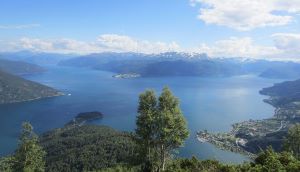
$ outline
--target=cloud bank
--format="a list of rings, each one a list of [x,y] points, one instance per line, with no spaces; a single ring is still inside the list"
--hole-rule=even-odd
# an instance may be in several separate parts
[[[192,6],[200,5],[200,11],[199,9],[198,19],[202,20],[207,24],[213,24],[222,26],[226,26],[240,31],[245,31],[257,28],[269,26],[279,26],[286,25],[294,21],[294,15],[295,15],[300,13],[300,0],[191,0],[190,2]]]
[[[24,37],[16,41],[8,43],[11,46],[8,48],[2,49],[2,51],[13,50],[17,51],[22,50],[27,50],[37,52],[64,53],[85,54],[111,51],[114,52],[125,52],[148,53],[159,53],[173,51],[180,51],[179,45],[175,42],[168,43],[162,42],[152,42],[145,40],[140,40],[129,37],[129,36],[113,34],[103,34],[98,37],[95,41],[88,42],[75,40],[76,39],[68,39],[64,38],[60,39],[41,39]]]
[[[277,33],[270,36],[273,41],[273,45],[267,46],[258,44],[250,37],[231,37],[227,39],[219,40],[211,44],[207,44],[203,43],[198,46],[186,48],[184,48],[175,42],[170,42],[168,43],[159,41],[154,42],[136,39],[126,35],[108,34],[99,35],[95,40],[90,42],[64,38],[60,39],[41,39],[25,37],[12,42],[0,41],[0,51],[14,51],[27,50],[35,52],[40,52],[72,54],[85,54],[105,52],[129,52],[144,53],[148,54],[153,53],[160,53],[174,51],[174,52],[205,53],[212,57],[236,57],[259,58],[265,58],[283,60],[300,60],[300,33]]]

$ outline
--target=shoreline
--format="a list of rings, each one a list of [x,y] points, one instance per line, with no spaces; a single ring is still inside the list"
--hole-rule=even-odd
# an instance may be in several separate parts
[[[42,99],[56,97],[63,96],[67,95],[66,94],[62,92],[59,92],[55,95],[50,96],[38,97],[30,99],[23,100],[17,101],[13,101],[5,103],[0,103],[0,105],[4,105],[17,103],[28,102]]]
[[[247,148],[247,144],[252,139],[256,137],[262,138],[275,133],[283,131],[287,131],[288,127],[291,123],[288,119],[284,119],[279,112],[285,108],[275,106],[272,102],[273,96],[262,94],[259,90],[259,94],[269,96],[267,99],[263,99],[263,102],[270,105],[274,108],[274,112],[272,116],[268,118],[264,119],[254,120],[251,119],[240,122],[234,123],[230,126],[232,126],[230,130],[226,132],[216,132],[218,133],[207,132],[207,130],[201,130],[196,133],[196,137],[199,142],[203,143],[207,142],[222,150],[228,151],[245,155],[251,159],[255,159],[258,152],[250,152]]]

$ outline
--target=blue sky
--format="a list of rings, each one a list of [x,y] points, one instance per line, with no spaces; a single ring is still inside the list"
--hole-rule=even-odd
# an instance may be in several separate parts
[[[42,0],[1,0],[0,13],[0,39],[1,51],[27,50],[64,53],[89,53],[105,51],[136,51],[148,53],[171,51],[205,52],[212,56],[240,56],[274,58],[298,58],[300,43],[300,0],[292,0],[288,1],[282,0],[235,0],[212,0],[103,0]],[[82,46],[82,51],[77,49]]]

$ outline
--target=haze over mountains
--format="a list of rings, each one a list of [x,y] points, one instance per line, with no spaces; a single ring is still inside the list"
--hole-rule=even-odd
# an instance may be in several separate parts
[[[0,59],[0,104],[17,102],[33,100],[46,97],[49,97],[63,95],[59,91],[44,85],[31,81],[25,79],[20,76],[24,75],[31,74],[36,74],[47,71],[46,69],[38,65],[29,63],[28,62],[8,60],[6,59]]]
[[[73,57],[77,55],[70,55],[51,53],[41,53],[43,52],[38,53],[29,51],[19,51],[17,52],[4,52],[0,53],[0,59],[5,59],[10,60],[27,62],[32,64],[43,65],[52,65],[57,64],[59,61]]]
[[[33,74],[36,73],[44,72],[46,70],[40,66],[33,64],[21,61],[17,61],[2,59],[0,59],[0,70],[17,75]]]
[[[107,52],[84,55],[66,54],[41,53],[26,51],[21,51],[19,52],[14,52],[0,53],[0,69],[17,75],[29,73],[40,72],[45,70],[36,65],[46,66],[49,65],[56,65],[78,67],[82,67],[119,73],[137,73],[144,77],[169,76],[189,76],[212,77],[226,77],[230,76],[254,74],[266,78],[280,78],[295,79],[300,78],[300,63],[283,61],[273,61],[258,59],[234,58],[213,58],[209,57],[205,54],[193,53],[188,53],[170,52],[155,54],[132,53],[132,52],[123,53]]]
[[[239,75],[255,74],[267,78],[296,78],[300,77],[300,64],[293,62],[259,60],[251,60],[236,58],[210,58],[204,54],[193,54],[185,53],[167,52],[169,53],[153,54],[127,53],[106,53],[92,54],[60,61],[59,65],[78,67],[83,67],[120,73],[140,73],[143,77],[162,76],[190,76],[213,77],[225,77]]]

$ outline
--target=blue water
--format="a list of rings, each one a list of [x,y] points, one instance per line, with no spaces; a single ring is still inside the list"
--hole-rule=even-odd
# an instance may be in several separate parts
[[[80,68],[60,67],[51,66],[46,73],[28,76],[25,78],[48,85],[71,95],[44,99],[28,102],[0,105],[0,155],[5,155],[11,153],[17,146],[21,123],[24,121],[30,121],[33,125],[36,132],[41,133],[51,129],[61,127],[79,113],[87,111],[100,111],[105,115],[103,119],[95,123],[99,124],[108,125],[120,130],[124,130],[133,131],[135,127],[135,120],[138,98],[138,94],[150,87],[158,92],[166,85],[170,87],[176,96],[180,98],[182,110],[187,120],[191,135],[184,147],[179,150],[178,156],[185,157],[195,156],[201,159],[216,159],[224,162],[235,163],[247,160],[247,158],[238,154],[220,150],[207,143],[202,144],[197,141],[195,137],[196,131],[205,129],[215,132],[226,131],[230,130],[232,123],[250,119],[262,119],[272,116],[274,108],[267,104],[262,102],[265,97],[257,93],[261,88],[270,86],[279,80],[273,80],[260,78],[253,76],[244,76],[225,78],[176,77],[141,78],[129,79],[122,79],[112,78],[113,73]]]

